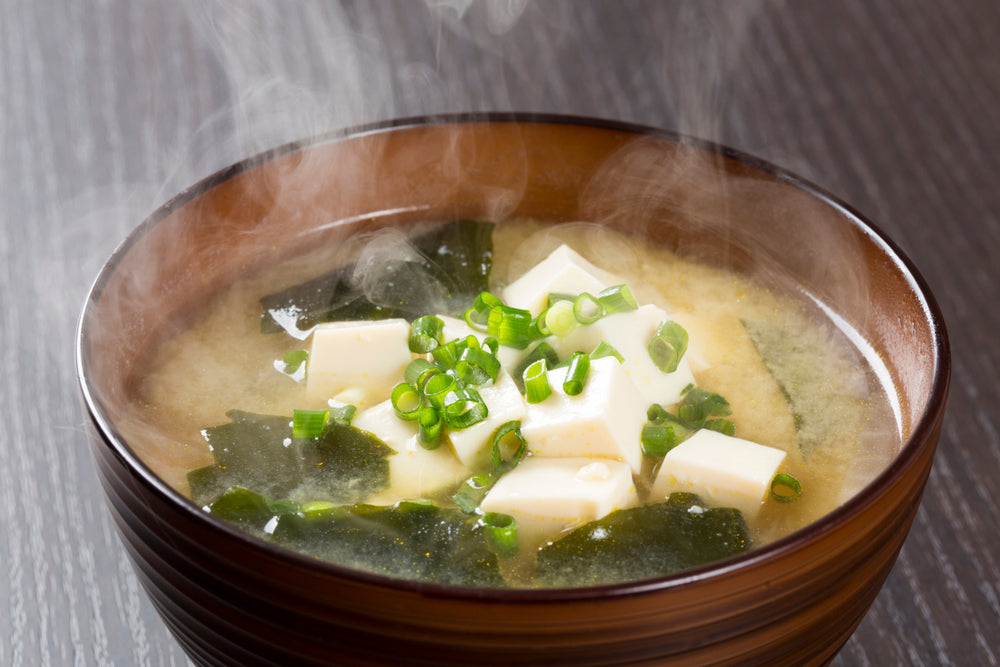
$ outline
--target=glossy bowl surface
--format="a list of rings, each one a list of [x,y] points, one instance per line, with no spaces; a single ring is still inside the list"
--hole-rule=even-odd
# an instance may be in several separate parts
[[[890,240],[850,208],[793,175],[735,151],[668,132],[607,121],[564,117],[496,114],[399,121],[286,146],[228,168],[178,195],[137,228],[112,256],[94,285],[80,323],[78,362],[92,448],[103,485],[126,550],[154,604],[191,657],[203,664],[605,665],[610,664],[742,665],[822,664],[830,660],[855,629],[882,586],[910,527],[931,467],[948,391],[950,360],[946,331],[937,305],[917,271]],[[151,472],[124,440],[119,428],[133,371],[158,340],[158,333],[234,276],[318,242],[330,243],[363,229],[458,218],[593,220],[746,272],[775,267],[854,326],[881,355],[899,395],[904,444],[888,468],[851,501],[806,529],[743,556],[682,574],[614,586],[551,590],[480,590],[390,580],[310,559],[264,543],[213,519]]]

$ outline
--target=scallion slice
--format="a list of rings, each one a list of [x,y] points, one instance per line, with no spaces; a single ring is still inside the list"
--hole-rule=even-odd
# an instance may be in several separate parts
[[[526,368],[523,376],[526,400],[530,403],[540,403],[550,396],[552,392],[547,375],[547,365],[545,359],[539,359]]]
[[[624,358],[616,349],[605,341],[601,341],[589,355],[592,361],[605,357],[612,356],[616,358],[619,363],[624,363]]]
[[[292,422],[294,438],[314,438],[318,437],[322,434],[329,416],[329,410],[303,410],[295,409],[293,412],[293,418]]]
[[[283,356],[282,361],[284,365],[284,373],[291,374],[298,370],[301,365],[307,361],[309,354],[307,350],[302,349],[298,349],[287,352]]]
[[[570,396],[575,396],[581,393],[584,388],[589,375],[590,365],[590,360],[589,356],[582,352],[575,352],[571,357],[563,385],[563,389],[566,394]]]
[[[490,452],[491,462],[495,473],[501,474],[512,469],[521,461],[527,450],[527,443],[521,432],[521,423],[517,420],[512,420],[502,424],[494,430],[491,439],[491,447]],[[510,436],[514,437],[514,442],[509,444]],[[505,457],[504,454],[509,452],[511,456]]]
[[[729,436],[735,436],[735,426],[733,422],[727,419],[716,418],[708,420],[703,424],[702,428],[719,432]]]
[[[640,439],[641,451],[646,456],[656,458],[662,457],[678,444],[675,430],[673,425],[665,423],[646,423],[642,429]]]
[[[604,309],[598,299],[591,294],[585,292],[577,296],[573,304],[573,312],[576,320],[581,324],[586,325],[591,324],[601,318],[604,314]]]
[[[423,397],[417,388],[410,383],[404,382],[398,384],[393,388],[390,399],[394,411],[397,416],[404,420],[411,421],[417,419],[419,413],[423,405]]]
[[[463,318],[466,324],[472,329],[481,333],[488,333],[488,316],[484,317],[478,312],[474,308],[470,307],[463,314]]]
[[[410,362],[404,371],[404,380],[417,388],[422,390],[426,382],[431,376],[442,372],[440,368],[433,363],[423,358],[418,358]]]
[[[500,344],[518,349],[526,349],[528,345],[539,337],[538,329],[534,326],[530,311],[501,305],[495,307],[490,311],[489,322],[489,333],[497,338]]]
[[[658,327],[653,337],[648,344],[647,349],[651,359],[658,368],[665,373],[672,373],[676,370],[687,349],[688,341],[688,334],[680,325],[675,322],[667,320]]]
[[[796,500],[801,494],[801,484],[796,478],[789,474],[785,473],[778,473],[772,480],[770,487],[771,496],[779,502],[787,503]]]
[[[544,325],[543,334],[546,330],[552,335],[563,337],[568,335],[580,325],[574,313],[574,306],[573,302],[567,301],[558,301],[550,307],[543,313],[544,317]],[[540,316],[540,325],[543,318]]]
[[[464,429],[482,421],[488,416],[488,408],[477,391],[467,387],[457,389],[449,393],[444,400],[443,414],[445,423],[450,427],[456,429]]]
[[[518,555],[518,533],[515,519],[511,515],[491,512],[486,512],[478,521],[483,528],[486,540],[491,549],[501,558],[508,558]]]
[[[597,297],[598,300],[607,314],[626,312],[636,310],[638,306],[636,301],[627,285],[623,284],[607,288],[599,293]]]
[[[425,383],[423,389],[424,396],[430,404],[438,408],[443,408],[446,396],[457,388],[457,384],[455,378],[451,375],[443,372],[432,376]]]
[[[435,363],[442,369],[446,370],[454,368],[461,356],[461,354],[467,346],[466,339],[455,339],[445,343],[433,349],[430,353]]]
[[[441,337],[444,325],[443,321],[439,317],[429,315],[417,318],[411,323],[408,342],[410,351],[414,353],[421,354],[430,352],[441,344]]]
[[[468,347],[463,353],[456,366],[456,372],[461,380],[469,384],[480,385],[497,379],[501,366],[498,358],[485,349]]]
[[[436,408],[432,406],[425,406],[420,410],[417,420],[419,429],[418,436],[418,441],[424,449],[431,450],[436,449],[441,443],[442,420],[440,411]]]
[[[464,482],[459,488],[453,497],[454,502],[458,505],[461,510],[467,514],[474,514],[483,498],[496,481],[497,476],[491,473],[483,473],[475,475]]]

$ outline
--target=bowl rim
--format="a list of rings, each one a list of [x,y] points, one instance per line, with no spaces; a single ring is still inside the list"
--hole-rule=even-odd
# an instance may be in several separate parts
[[[634,596],[688,587],[754,567],[757,563],[801,549],[816,538],[838,528],[871,504],[901,477],[930,439],[943,413],[950,383],[951,353],[942,312],[926,281],[900,247],[864,215],[819,186],[775,164],[723,144],[670,130],[618,120],[574,115],[526,112],[464,112],[390,119],[327,132],[274,147],[223,168],[189,186],[155,209],[120,242],[103,266],[88,291],[76,330],[76,371],[87,415],[111,453],[150,491],[205,528],[295,566],[315,570],[319,575],[441,599],[511,603],[555,603]],[[91,384],[88,334],[96,305],[113,273],[132,247],[163,218],[227,180],[277,158],[332,142],[425,127],[480,124],[562,125],[615,131],[666,140],[726,157],[763,172],[814,197],[841,214],[849,224],[867,236],[897,268],[920,303],[933,339],[934,365],[927,406],[888,466],[850,499],[821,518],[776,541],[731,558],[673,574],[615,584],[568,588],[480,588],[430,583],[374,574],[306,556],[246,533],[210,515],[159,477],[135,454],[109,418]]]

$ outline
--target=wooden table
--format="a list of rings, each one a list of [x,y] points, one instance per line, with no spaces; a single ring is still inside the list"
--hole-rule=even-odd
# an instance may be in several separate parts
[[[996,665],[1000,660],[1000,536],[1000,439],[998,435],[1000,182],[1000,4],[993,0],[818,0],[746,2],[541,1],[520,10],[520,2],[443,2],[202,2],[0,0],[0,296],[3,308],[0,377],[0,567],[0,665],[178,665],[187,660],[140,590],[111,525],[84,436],[74,363],[74,329],[89,283],[125,233],[166,198],[214,170],[268,147],[320,131],[394,117],[468,110],[523,110],[607,117],[680,130],[720,141],[801,173],[871,217],[913,259],[938,297],[948,322],[954,357],[953,388],[937,460],[914,526],[894,570],[868,616],[836,660],[836,665]]]

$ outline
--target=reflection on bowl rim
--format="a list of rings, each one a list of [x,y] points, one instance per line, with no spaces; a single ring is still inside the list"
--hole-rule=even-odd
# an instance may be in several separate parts
[[[106,441],[129,469],[176,507],[213,530],[280,558],[340,577],[440,598],[528,602],[554,602],[638,595],[660,589],[678,589],[725,576],[804,545],[844,523],[882,494],[876,492],[892,485],[925,447],[933,430],[940,405],[947,397],[951,360],[947,334],[940,309],[922,276],[898,246],[867,218],[831,194],[796,175],[759,158],[719,144],[667,130],[618,121],[566,115],[507,112],[497,113],[486,112],[396,119],[335,131],[276,147],[217,171],[174,196],[133,229],[107,260],[89,292],[77,329],[77,371],[87,411]],[[90,387],[87,334],[95,306],[107,282],[132,245],[166,216],[225,181],[279,157],[338,140],[411,128],[470,123],[560,124],[610,130],[667,140],[727,157],[768,174],[808,194],[841,213],[849,225],[859,229],[883,250],[906,280],[921,305],[934,339],[935,364],[927,402],[911,431],[888,466],[856,494],[828,514],[789,535],[736,557],[669,575],[614,584],[569,588],[479,588],[437,584],[379,575],[317,559],[284,548],[240,530],[212,516],[155,474],[133,451],[109,419]]]

